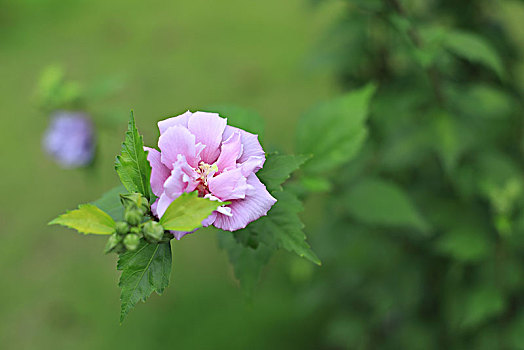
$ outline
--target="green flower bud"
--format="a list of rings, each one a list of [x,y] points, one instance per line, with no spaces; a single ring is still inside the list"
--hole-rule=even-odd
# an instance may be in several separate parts
[[[122,238],[116,234],[112,234],[109,238],[106,244],[105,249],[105,253],[108,253],[114,250],[118,245],[121,242]]]
[[[134,234],[130,234],[126,235],[123,242],[128,251],[134,251],[136,250],[138,246],[140,241],[140,237],[138,235]]]
[[[133,209],[128,210],[126,209],[124,216],[125,221],[130,225],[133,226],[137,226],[141,223],[143,215],[139,210]]]
[[[126,222],[122,221],[116,223],[115,228],[116,233],[120,235],[126,235],[129,231],[130,227],[129,226]]]
[[[131,233],[136,234],[140,236],[142,232],[143,231],[139,228],[141,227],[131,227],[130,232]]]
[[[140,202],[140,207],[143,211],[144,214],[148,213],[150,210],[150,206],[148,201],[144,198],[144,200],[141,204]]]
[[[150,209],[149,203],[147,199],[139,193],[129,193],[131,194],[126,194],[120,195],[121,201],[124,206],[126,209],[137,208],[144,214],[148,212]]]
[[[159,242],[163,237],[164,231],[164,227],[163,229],[162,225],[155,221],[149,221],[144,224],[142,231],[145,237],[151,240]]]

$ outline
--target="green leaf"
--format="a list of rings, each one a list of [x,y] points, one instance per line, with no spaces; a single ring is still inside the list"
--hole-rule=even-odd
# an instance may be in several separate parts
[[[466,115],[475,120],[482,119],[491,120],[497,120],[501,122],[508,119],[517,109],[516,103],[512,96],[505,91],[495,86],[483,83],[481,84],[476,83],[469,85],[451,85],[448,90],[449,99],[460,114]]]
[[[249,225],[248,229],[256,233],[262,242],[270,246],[275,245],[279,247],[295,253],[301,257],[305,258],[318,265],[321,265],[321,261],[311,249],[309,245],[306,241],[306,234],[303,232],[304,226],[298,214],[303,208],[301,201],[293,194],[288,191],[276,191],[271,194],[277,199],[277,203],[272,207],[267,216],[263,217]]]
[[[303,231],[304,225],[297,214],[303,210],[302,204],[295,195],[288,191],[284,192],[281,185],[290,177],[291,173],[299,168],[309,157],[301,156],[270,154],[267,158],[265,166],[256,174],[277,200],[276,204],[270,210],[267,215],[248,225],[245,229],[229,233],[219,233],[219,245],[227,251],[230,261],[234,267],[235,275],[248,298],[250,298],[254,288],[259,279],[261,270],[268,262],[273,253],[279,248],[283,248],[320,265],[321,263],[306,241],[306,237]]]
[[[508,348],[522,350],[524,342],[524,313],[522,310],[518,310],[512,321],[508,326],[506,332],[507,335],[505,337],[508,344]]]
[[[116,221],[124,221],[124,208],[121,202],[120,198],[120,194],[124,194],[127,193],[127,189],[123,185],[119,185],[110,190],[103,194],[101,198],[91,203],[108,214]]]
[[[444,233],[438,240],[435,247],[440,253],[446,256],[449,256],[455,260],[463,262],[477,262],[488,258],[491,253],[492,242],[490,242],[488,233],[481,227],[477,227],[465,225],[463,225],[453,228],[449,231]]]
[[[304,162],[310,158],[309,156],[299,155],[298,156],[292,155],[279,155],[278,153],[268,154],[265,162],[264,167],[257,172],[257,176],[265,185],[270,192],[276,190],[282,190],[282,185],[286,180],[290,178],[292,172],[298,169]]]
[[[375,91],[375,85],[370,84],[362,88],[352,91],[337,99],[318,106],[307,113],[300,119],[298,130],[298,151],[303,154],[313,154],[314,158],[308,162],[304,169],[317,173],[330,171],[352,159],[356,154],[366,138],[367,130],[365,125],[369,103]]]
[[[256,249],[245,245],[238,241],[235,236],[238,231],[234,233],[222,231],[218,231],[219,246],[227,252],[230,261],[233,266],[235,275],[247,299],[251,299],[255,287],[259,280],[262,269],[269,261],[276,249],[265,244],[258,244]]]
[[[158,294],[162,294],[163,290],[168,286],[170,278],[172,259],[171,248],[170,243],[164,243],[158,244],[141,241],[136,251],[129,251],[120,255],[117,266],[117,269],[122,271],[119,285],[121,289],[121,309],[120,324],[124,319],[131,309],[140,301],[145,301],[154,291]]]
[[[452,295],[449,300],[446,300],[447,304],[446,306],[450,325],[465,330],[470,329],[474,329],[490,319],[494,318],[503,313],[507,306],[507,302],[505,297],[501,290],[491,285],[478,285],[460,293],[456,290],[456,295]]]
[[[189,193],[184,193],[172,202],[162,217],[159,222],[167,230],[190,232],[202,226],[202,221],[208,217],[211,213],[221,206],[229,204],[229,202],[225,202],[213,201],[209,199],[198,197],[198,192]]]
[[[82,96],[82,90],[80,86],[77,82],[69,81],[65,78],[65,71],[59,66],[52,65],[45,68],[41,75],[38,87],[38,95],[40,106],[43,109],[47,111],[53,111],[61,109],[78,109]]]
[[[305,177],[301,178],[301,184],[307,191],[314,192],[326,192],[331,190],[332,189],[332,185],[330,181],[322,177],[310,176],[312,177]]]
[[[454,54],[474,63],[478,63],[483,65],[492,70],[502,79],[505,77],[505,70],[501,59],[496,50],[492,47],[490,43],[480,36],[476,34],[457,30],[453,30],[446,33],[444,39],[443,45]]]
[[[122,183],[129,192],[137,192],[142,194],[151,201],[153,195],[150,188],[150,180],[151,168],[147,158],[147,153],[144,149],[143,139],[136,127],[133,112],[131,111],[130,119],[125,139],[122,145],[121,155],[117,156],[115,163],[115,167]]]
[[[466,147],[466,145],[469,140],[467,132],[465,131],[454,117],[444,112],[439,112],[434,117],[434,130],[436,139],[433,145],[447,172],[451,174],[452,170],[454,170]]]
[[[427,224],[402,188],[393,183],[379,179],[367,179],[358,183],[349,190],[345,197],[345,206],[349,213],[358,220],[368,224],[390,227],[404,227],[417,229],[423,232],[427,232],[429,228]]]
[[[49,225],[56,224],[62,225],[76,230],[81,233],[88,234],[95,234],[108,235],[114,233],[115,221],[107,214],[94,205],[90,204],[79,205],[78,209],[73,210],[61,215],[49,223]]]

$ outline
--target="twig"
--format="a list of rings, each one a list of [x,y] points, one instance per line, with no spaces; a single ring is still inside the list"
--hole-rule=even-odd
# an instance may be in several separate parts
[[[443,106],[445,103],[444,94],[443,94],[438,72],[435,66],[431,64],[431,66],[425,69],[431,83],[434,94],[437,101],[440,106]],[[416,29],[411,25],[407,33],[414,46],[420,49],[424,48],[424,44],[419,34]],[[398,0],[385,0],[394,10],[398,15],[408,20],[408,18],[404,9],[401,4]]]

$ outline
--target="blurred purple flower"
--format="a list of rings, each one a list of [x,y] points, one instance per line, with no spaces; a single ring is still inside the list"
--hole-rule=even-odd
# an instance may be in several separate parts
[[[93,161],[95,146],[93,125],[89,116],[80,112],[59,111],[53,114],[51,120],[50,124],[44,135],[43,142],[43,146],[46,152],[51,156],[64,168],[75,168],[89,165]]]

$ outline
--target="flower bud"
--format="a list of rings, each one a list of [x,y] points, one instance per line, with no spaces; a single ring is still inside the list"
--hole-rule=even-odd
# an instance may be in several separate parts
[[[133,226],[137,226],[141,223],[143,215],[139,210],[133,209],[129,209],[131,210],[126,209],[124,216],[125,221],[130,225]]]
[[[150,209],[149,203],[147,199],[139,193],[132,193],[128,194],[122,194],[120,195],[121,201],[127,211],[127,209],[136,208],[141,211],[142,214],[146,214]]]
[[[164,227],[163,229],[162,225],[155,221],[149,221],[144,224],[142,231],[145,237],[151,240],[159,242],[163,237],[164,231]]]
[[[130,233],[137,234],[137,235],[141,236],[142,231],[140,227],[131,227],[130,229]]]
[[[136,250],[138,246],[140,241],[140,237],[138,235],[134,234],[129,234],[127,235],[126,235],[123,242],[127,250],[132,251]]]
[[[105,253],[108,253],[114,250],[120,242],[121,242],[122,238],[116,234],[112,234],[109,238],[106,244],[105,249]]]
[[[116,233],[120,235],[126,235],[129,231],[130,227],[129,226],[126,222],[122,221],[116,223],[115,228]]]

